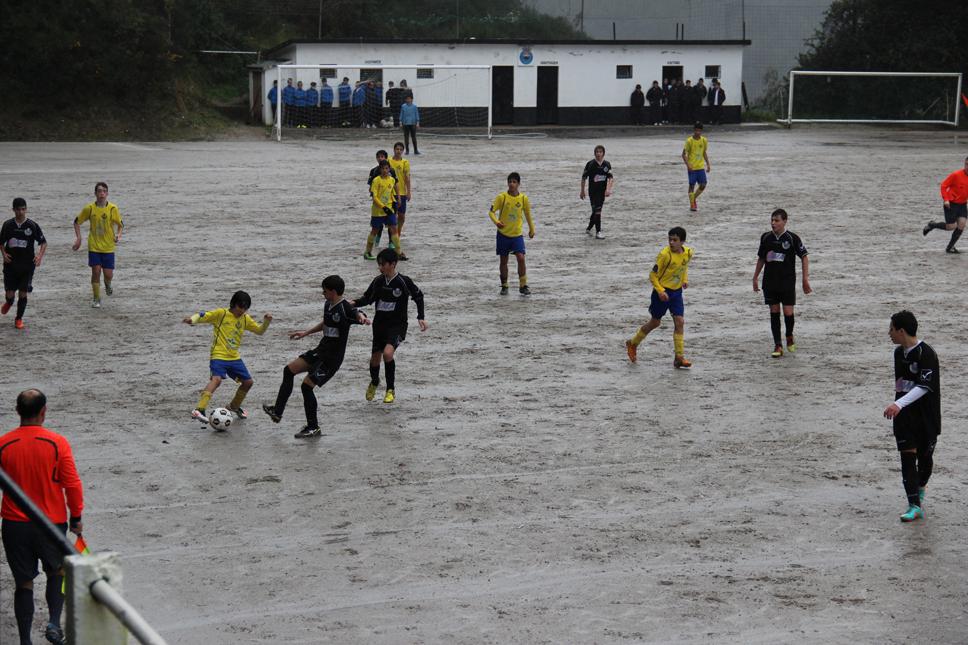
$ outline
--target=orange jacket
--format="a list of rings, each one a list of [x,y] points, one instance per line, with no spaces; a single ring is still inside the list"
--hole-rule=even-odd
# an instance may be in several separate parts
[[[21,426],[0,437],[0,465],[34,503],[57,525],[68,522],[67,509],[73,518],[80,518],[83,508],[83,492],[82,483],[78,475],[70,445],[65,438],[41,426]],[[5,494],[0,507],[0,518],[15,521],[29,521],[29,517]]]
[[[963,170],[957,170],[949,175],[941,184],[940,190],[943,201],[947,201],[962,204],[968,202],[968,174]]]

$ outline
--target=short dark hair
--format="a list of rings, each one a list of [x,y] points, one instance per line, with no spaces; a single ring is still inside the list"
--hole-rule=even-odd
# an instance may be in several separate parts
[[[916,318],[913,313],[907,310],[903,310],[896,313],[891,316],[891,326],[897,330],[902,330],[912,337],[917,335],[918,323]]]
[[[323,279],[321,285],[323,289],[330,289],[334,291],[339,295],[343,294],[345,290],[345,281],[338,275],[330,275]]]
[[[680,226],[675,226],[670,229],[668,233],[668,237],[676,236],[683,243],[686,239],[686,232],[684,228]]]
[[[521,182],[521,178],[518,172],[512,172],[507,176],[507,181],[515,180],[519,183]]]
[[[698,129],[702,130],[703,129],[703,125],[702,122],[697,121],[694,125],[694,129]]]
[[[22,208],[26,208],[27,204],[24,198],[19,197],[13,199],[12,207],[13,209]]]
[[[381,168],[385,167],[389,168],[390,165],[388,160],[386,159],[380,159],[377,165]]]
[[[99,188],[103,187],[105,190],[109,190],[108,186],[105,182],[101,181],[100,181],[96,183],[95,188],[95,194],[98,189]]]
[[[385,248],[378,254],[377,259],[378,264],[393,264],[398,263],[399,257],[395,249]]]
[[[400,148],[405,148],[405,144],[402,142],[398,142],[400,141],[396,142],[393,145],[394,150],[399,147]]]
[[[240,306],[245,309],[251,308],[251,297],[247,292],[239,290],[234,293],[230,301],[230,307]]]
[[[46,405],[46,396],[38,389],[32,388],[24,391],[19,394],[16,401],[16,410],[22,420],[31,419],[37,417]]]
[[[605,148],[604,145],[600,144],[599,144],[595,146],[594,151],[596,152],[600,149],[604,155],[605,152]]]
[[[381,149],[376,152],[376,157],[378,158],[381,156],[385,158],[388,158],[389,156],[386,150],[382,149]]]
[[[788,215],[786,211],[782,208],[778,208],[771,213],[771,217],[779,216],[782,220],[787,221]]]

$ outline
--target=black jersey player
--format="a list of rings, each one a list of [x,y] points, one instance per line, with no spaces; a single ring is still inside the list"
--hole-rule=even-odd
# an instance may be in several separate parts
[[[588,184],[587,194],[590,200],[592,210],[589,222],[586,228],[586,234],[591,235],[591,228],[596,228],[596,239],[604,239],[601,222],[601,214],[605,199],[612,194],[614,179],[610,163],[604,159],[606,149],[601,145],[597,145],[594,150],[594,158],[587,162],[582,174],[580,194],[580,198],[584,200],[586,196],[586,180]]]

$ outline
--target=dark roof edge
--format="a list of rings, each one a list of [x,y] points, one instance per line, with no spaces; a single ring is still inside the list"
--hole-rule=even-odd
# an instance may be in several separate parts
[[[728,40],[547,40],[501,39],[374,39],[360,38],[356,39],[329,39],[325,40],[291,39],[277,45],[263,53],[263,58],[271,57],[276,51],[298,44],[452,44],[476,44],[551,45],[575,45],[594,46],[617,45],[661,45],[665,46],[688,45],[739,45],[746,46],[751,45],[751,40],[746,39]]]

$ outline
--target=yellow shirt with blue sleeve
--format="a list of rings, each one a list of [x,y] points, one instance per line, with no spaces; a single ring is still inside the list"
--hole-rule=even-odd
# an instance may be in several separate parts
[[[498,233],[507,237],[517,237],[522,235],[524,219],[528,222],[529,234],[533,234],[534,228],[528,197],[522,192],[511,196],[506,190],[497,196],[492,204],[489,214],[490,219],[496,224],[500,221],[504,226],[498,228]]]
[[[232,361],[240,359],[240,349],[244,332],[249,331],[261,336],[269,327],[269,320],[258,324],[247,312],[238,318],[227,308],[220,308],[215,310],[199,312],[191,317],[191,324],[213,324],[213,338],[210,353],[210,359]]]
[[[75,221],[79,224],[89,221],[91,226],[88,235],[88,250],[97,253],[113,253],[116,247],[115,236],[115,225],[119,228],[123,227],[122,219],[117,206],[111,202],[107,202],[104,207],[99,207],[95,201],[84,207],[77,216]]]
[[[686,139],[683,150],[686,153],[688,170],[704,170],[706,166],[705,157],[708,146],[708,141],[705,136],[701,136],[698,140],[691,136]]]
[[[674,253],[669,246],[664,247],[657,256],[655,264],[649,275],[650,281],[656,292],[662,293],[668,289],[680,289],[684,283],[688,283],[688,265],[693,255],[693,249],[684,245],[681,253]]]

